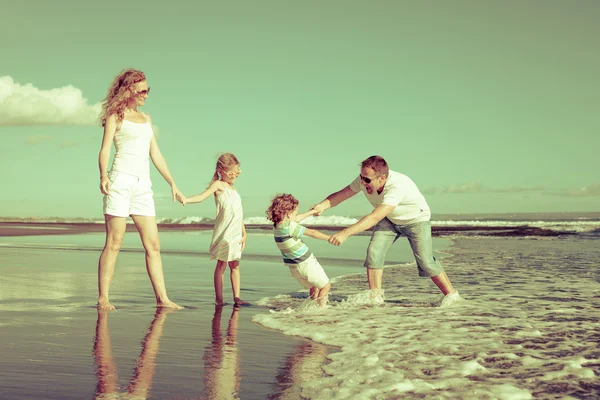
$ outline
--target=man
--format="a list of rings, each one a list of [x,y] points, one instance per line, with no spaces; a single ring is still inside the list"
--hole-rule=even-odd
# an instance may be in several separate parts
[[[328,242],[339,247],[350,236],[374,227],[365,262],[370,290],[381,290],[384,262],[388,250],[400,235],[405,235],[408,239],[417,263],[420,276],[430,277],[445,296],[441,306],[448,306],[460,298],[439,262],[433,255],[431,228],[430,220],[431,214],[428,204],[416,185],[408,176],[389,170],[386,160],[379,156],[371,156],[362,162],[360,174],[352,183],[341,190],[329,195],[326,199],[312,207],[319,215],[328,208],[334,207],[353,196],[362,190],[369,201],[374,207],[373,211],[354,224],[331,236]]]

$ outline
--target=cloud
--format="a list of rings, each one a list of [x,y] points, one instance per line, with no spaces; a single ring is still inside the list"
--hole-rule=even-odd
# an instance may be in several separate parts
[[[461,193],[480,193],[486,191],[482,185],[477,183],[471,183],[468,184],[451,185],[443,189],[441,193],[450,193],[454,194]]]
[[[465,194],[488,193],[503,193],[507,194],[514,193],[536,193],[547,196],[576,197],[581,197],[600,196],[600,184],[593,184],[580,188],[554,189],[541,186],[523,187],[519,186],[503,187],[498,188],[488,187],[478,183],[470,183],[468,184],[456,184],[450,185],[439,191],[434,187],[423,190],[422,194],[435,194],[439,193],[448,194]]]
[[[600,184],[591,184],[591,185],[576,189],[568,189],[558,190],[550,193],[557,196],[572,197],[581,197],[596,196],[600,196]]]
[[[30,136],[25,139],[25,143],[29,145],[37,145],[44,141],[48,141],[52,140],[52,137],[47,135],[32,135],[34,136]]]
[[[420,193],[427,195],[432,195],[437,193],[438,192],[437,188],[433,187],[430,187],[420,191],[422,192]]]
[[[59,88],[44,90],[39,89],[30,84],[22,85],[16,82],[9,76],[0,76],[0,126],[23,126],[46,125],[94,125],[101,110],[101,104],[97,103],[93,105],[88,104],[88,100],[82,96],[82,91],[70,85]]]

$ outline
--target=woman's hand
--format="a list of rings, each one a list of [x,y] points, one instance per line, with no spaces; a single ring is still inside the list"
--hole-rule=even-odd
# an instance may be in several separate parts
[[[242,236],[242,239],[240,243],[241,245],[241,250],[244,251],[246,243],[247,237],[246,233],[245,235],[244,233]]]
[[[100,178],[100,189],[102,193],[102,194],[107,195],[109,194],[110,188],[110,182],[107,176],[104,176]]]
[[[174,183],[171,187],[172,193],[172,198],[173,202],[178,201],[183,205],[185,205],[186,201],[186,199],[182,192],[179,190],[175,184]]]

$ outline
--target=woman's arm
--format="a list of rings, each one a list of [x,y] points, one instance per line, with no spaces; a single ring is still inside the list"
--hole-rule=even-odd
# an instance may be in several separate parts
[[[176,185],[172,176],[168,168],[166,161],[159,148],[158,144],[154,135],[153,134],[150,144],[150,157],[153,163],[159,172],[171,187],[172,193],[172,197],[173,201],[177,200],[183,203],[184,196],[179,190]],[[150,117],[146,115],[150,123],[152,123]]]
[[[101,147],[99,154],[100,187],[101,192],[106,195],[107,195],[110,190],[110,183],[107,174],[108,163],[110,158],[111,146],[117,127],[116,115],[112,114],[106,119],[104,127],[104,132]]]

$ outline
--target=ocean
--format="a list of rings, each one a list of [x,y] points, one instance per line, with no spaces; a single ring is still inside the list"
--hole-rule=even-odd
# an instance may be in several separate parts
[[[429,279],[419,277],[407,240],[400,239],[391,249],[383,279],[383,302],[375,301],[368,291],[363,264],[369,234],[351,237],[340,248],[307,237],[307,243],[333,280],[329,306],[323,310],[315,307],[281,262],[265,220],[247,217],[249,240],[241,263],[242,297],[253,304],[249,307],[215,309],[212,283],[213,262],[207,256],[211,220],[197,218],[163,219],[159,228],[167,288],[171,299],[187,308],[180,311],[157,313],[144,265],[140,238],[134,230],[126,235],[111,289],[111,300],[118,310],[107,314],[95,311],[97,259],[104,241],[103,224],[89,219],[0,218],[0,347],[0,399],[140,398],[157,399],[213,398],[270,399],[393,399],[397,398],[526,399],[600,398],[600,213],[433,216],[434,250],[464,300],[448,308],[440,308],[441,293]],[[317,217],[304,223],[333,232],[357,219],[352,217]],[[226,282],[226,300],[232,297]]]

